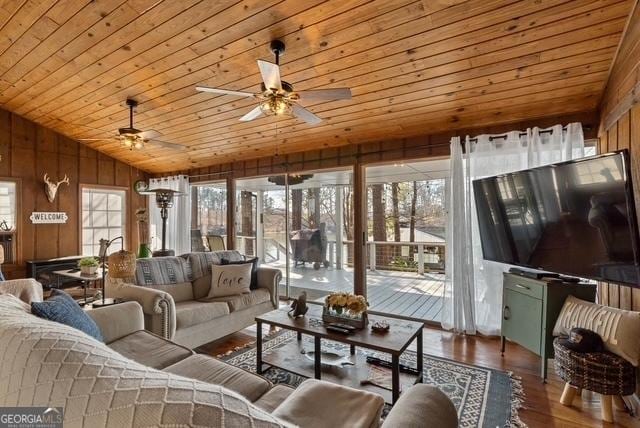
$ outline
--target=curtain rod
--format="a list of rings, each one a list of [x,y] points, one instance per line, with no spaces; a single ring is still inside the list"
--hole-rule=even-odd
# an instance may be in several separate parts
[[[204,174],[188,175],[189,178],[196,178],[219,175],[229,174],[233,173],[233,170],[224,171]],[[451,142],[447,141],[447,142],[428,144],[429,147],[434,147],[449,146]],[[508,134],[504,134],[488,137],[491,142],[495,139],[506,138]],[[342,159],[342,156],[334,156],[321,159],[324,161]],[[539,131],[539,134],[549,134],[554,131],[551,129],[544,129]],[[274,166],[284,166],[286,170],[291,164],[285,161],[284,163],[277,164]],[[583,125],[583,130],[591,130],[591,126],[587,125]],[[359,158],[362,154],[356,153],[348,156]],[[471,138],[469,142],[477,142],[477,138]],[[568,126],[563,126],[563,132],[566,132]],[[526,133],[521,132],[519,136],[526,136]],[[464,146],[465,140],[461,140],[462,145]],[[288,173],[289,171],[285,171],[284,173]]]
[[[196,178],[209,176],[216,175],[221,175],[228,174],[233,172],[232,170],[229,170],[225,171],[211,173],[201,174],[192,175],[188,175],[189,178]]]
[[[505,139],[509,136],[506,134],[501,134],[503,135],[490,136],[488,141],[492,141],[498,139]],[[543,129],[545,130],[541,130],[537,133],[542,134],[549,134],[553,133],[553,129]],[[468,140],[470,141],[468,142],[476,142],[479,140],[476,138],[472,138]],[[520,132],[519,135],[521,137],[525,136],[528,134],[525,132]],[[564,133],[565,131],[566,133],[567,127],[566,126],[562,129]],[[466,141],[460,141],[463,143]]]

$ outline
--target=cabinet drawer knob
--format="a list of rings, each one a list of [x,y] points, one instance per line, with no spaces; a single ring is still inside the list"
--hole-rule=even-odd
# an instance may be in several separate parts
[[[530,290],[530,287],[528,286],[517,283],[514,285],[518,288],[523,289]]]
[[[509,306],[505,306],[503,310],[503,316],[504,320],[509,320],[511,315]]]

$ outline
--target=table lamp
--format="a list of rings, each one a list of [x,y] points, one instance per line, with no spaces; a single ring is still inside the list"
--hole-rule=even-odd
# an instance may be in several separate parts
[[[110,278],[131,278],[135,276],[136,261],[136,257],[134,253],[124,250],[124,240],[123,236],[119,236],[111,240],[101,239],[100,244],[99,256],[102,264],[102,299],[97,300],[92,303],[93,307],[99,307],[111,305],[117,303],[114,298],[106,298],[105,293],[105,287],[106,271],[105,267],[107,258],[107,251],[113,242],[120,240],[122,244],[121,250],[112,254],[108,258],[109,272]]]

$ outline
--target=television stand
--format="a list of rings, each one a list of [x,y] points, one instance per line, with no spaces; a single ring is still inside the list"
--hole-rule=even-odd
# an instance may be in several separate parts
[[[503,309],[501,327],[501,355],[505,353],[505,341],[508,339],[528,349],[542,358],[541,367],[542,381],[546,383],[548,358],[553,358],[553,330],[557,319],[567,296],[572,295],[583,300],[594,302],[596,294],[596,284],[566,282],[559,278],[553,278],[537,279],[522,275],[509,272],[503,275]]]

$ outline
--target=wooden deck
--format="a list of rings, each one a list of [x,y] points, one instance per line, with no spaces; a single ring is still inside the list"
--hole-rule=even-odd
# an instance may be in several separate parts
[[[429,321],[440,322],[440,316],[444,279],[444,275],[436,273],[426,273],[422,275],[410,272],[386,271],[367,271],[368,297],[371,310],[407,317]],[[290,269],[290,296],[295,297],[303,291],[307,291],[308,299],[321,301],[329,293],[335,291],[353,291],[353,270],[349,268],[340,270],[322,268],[316,271],[310,266]],[[285,269],[283,265],[275,264],[271,266],[283,270],[283,279],[280,290],[281,295],[285,295]]]

